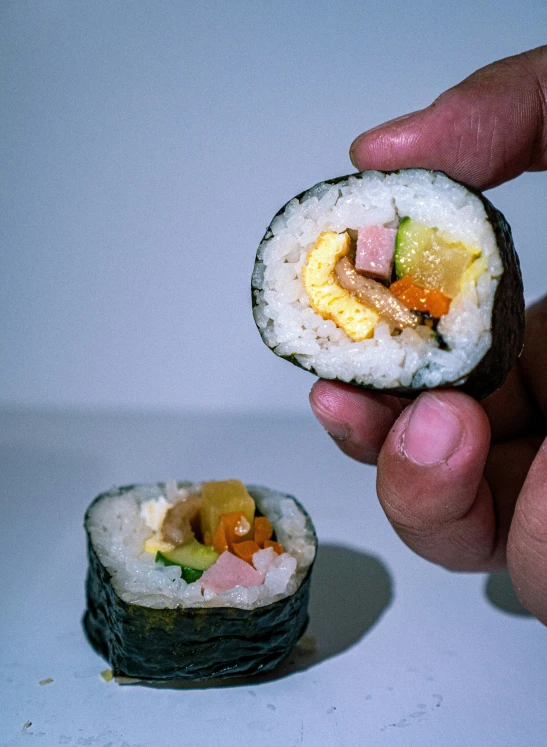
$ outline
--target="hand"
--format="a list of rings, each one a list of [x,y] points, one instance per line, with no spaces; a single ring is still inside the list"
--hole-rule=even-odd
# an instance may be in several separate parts
[[[375,394],[340,383],[318,380],[309,395],[314,414],[345,453],[361,462],[378,464],[377,494],[390,521],[403,540],[421,556],[453,570],[486,571],[507,566],[520,601],[547,625],[547,447],[545,421],[547,410],[547,298],[528,310],[524,352],[502,388],[480,404],[458,391],[440,390],[422,394],[413,403],[385,395]],[[385,124],[359,136],[351,147],[352,161],[359,170],[370,169],[389,170],[412,167],[442,170],[455,179],[481,189],[492,187],[528,171],[547,169],[547,45],[535,50],[488,65],[439,97],[430,107]]]

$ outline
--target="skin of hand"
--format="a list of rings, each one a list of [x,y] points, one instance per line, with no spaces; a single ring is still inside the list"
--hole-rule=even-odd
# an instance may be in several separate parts
[[[309,399],[316,417],[346,455],[366,463],[377,463],[377,495],[391,523],[405,543],[421,556],[452,570],[489,571],[507,566],[520,601],[541,621],[547,625],[547,430],[547,297],[527,311],[524,352],[502,388],[480,403],[457,391],[437,390],[422,394],[413,402],[362,390],[341,383],[319,380],[313,387]],[[488,65],[439,97],[430,107],[386,123],[360,135],[351,146],[351,158],[357,169],[390,170],[413,167],[439,170],[475,188],[488,189],[527,171],[547,170],[547,45]]]

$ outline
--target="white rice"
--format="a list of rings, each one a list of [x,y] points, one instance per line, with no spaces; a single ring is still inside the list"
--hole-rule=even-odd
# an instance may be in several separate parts
[[[136,486],[129,491],[115,490],[98,500],[90,509],[86,522],[93,547],[101,562],[112,576],[112,584],[117,594],[126,602],[154,608],[197,607],[235,607],[252,610],[296,593],[315,557],[315,540],[311,524],[292,497],[261,487],[247,486],[261,512],[268,517],[285,552],[278,557],[273,550],[263,550],[254,555],[255,567],[266,576],[263,584],[246,588],[238,586],[220,594],[201,589],[199,581],[188,584],[181,577],[181,567],[156,563],[153,555],[144,551],[144,544],[154,533],[141,514],[141,505],[148,501],[157,501],[160,508],[163,501],[179,500],[201,491],[201,484],[173,489],[173,483]]]
[[[299,364],[324,378],[351,381],[380,388],[399,387],[432,387],[447,383],[462,383],[491,347],[491,319],[495,292],[503,270],[493,230],[480,199],[441,173],[417,169],[391,174],[369,171],[334,185],[320,184],[305,193],[300,200],[294,198],[272,222],[271,231],[259,247],[252,283],[255,302],[254,317],[264,340],[278,355],[295,357]],[[451,303],[450,310],[439,322],[438,329],[449,349],[443,351],[429,327],[407,328],[399,335],[393,336],[387,322],[378,323],[371,338],[356,343],[333,322],[323,320],[312,308],[302,283],[301,272],[309,250],[323,231],[341,232],[369,225],[396,227],[403,216],[447,232],[468,245],[481,248],[489,266],[476,283],[468,283]]]

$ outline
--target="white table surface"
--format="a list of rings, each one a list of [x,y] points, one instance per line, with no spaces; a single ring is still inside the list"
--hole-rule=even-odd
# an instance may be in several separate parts
[[[16,411],[0,412],[0,469],[3,534],[1,588],[0,746],[5,747],[36,746],[145,747],[180,745],[291,747],[299,745],[354,746],[385,745],[448,746],[547,745],[547,630],[518,607],[504,573],[491,576],[449,573],[414,556],[395,536],[376,501],[373,469],[353,463],[341,455],[311,417],[233,416]],[[235,477],[292,492],[304,503],[314,520],[321,544],[312,587],[310,634],[317,639],[314,654],[294,653],[279,671],[267,679],[215,686],[162,689],[105,682],[99,674],[108,666],[88,645],[82,629],[86,559],[82,520],[85,508],[97,493],[114,485],[175,478],[196,480]]]

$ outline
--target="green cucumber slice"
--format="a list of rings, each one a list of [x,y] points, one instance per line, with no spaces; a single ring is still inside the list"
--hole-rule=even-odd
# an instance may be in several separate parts
[[[182,544],[167,552],[160,553],[172,564],[204,571],[211,567],[220,555],[212,547],[204,545],[194,538]]]
[[[169,559],[160,551],[158,551],[155,558],[156,562],[161,562],[166,566],[175,565],[180,566],[182,578],[188,583],[192,583],[197,580],[202,576],[204,571],[186,566],[183,566]]]
[[[407,216],[402,218],[401,222],[397,231],[395,246],[395,253],[394,258],[396,275],[399,279],[406,275],[413,275],[417,264],[423,251],[430,246],[431,242],[432,229],[414,220]]]

